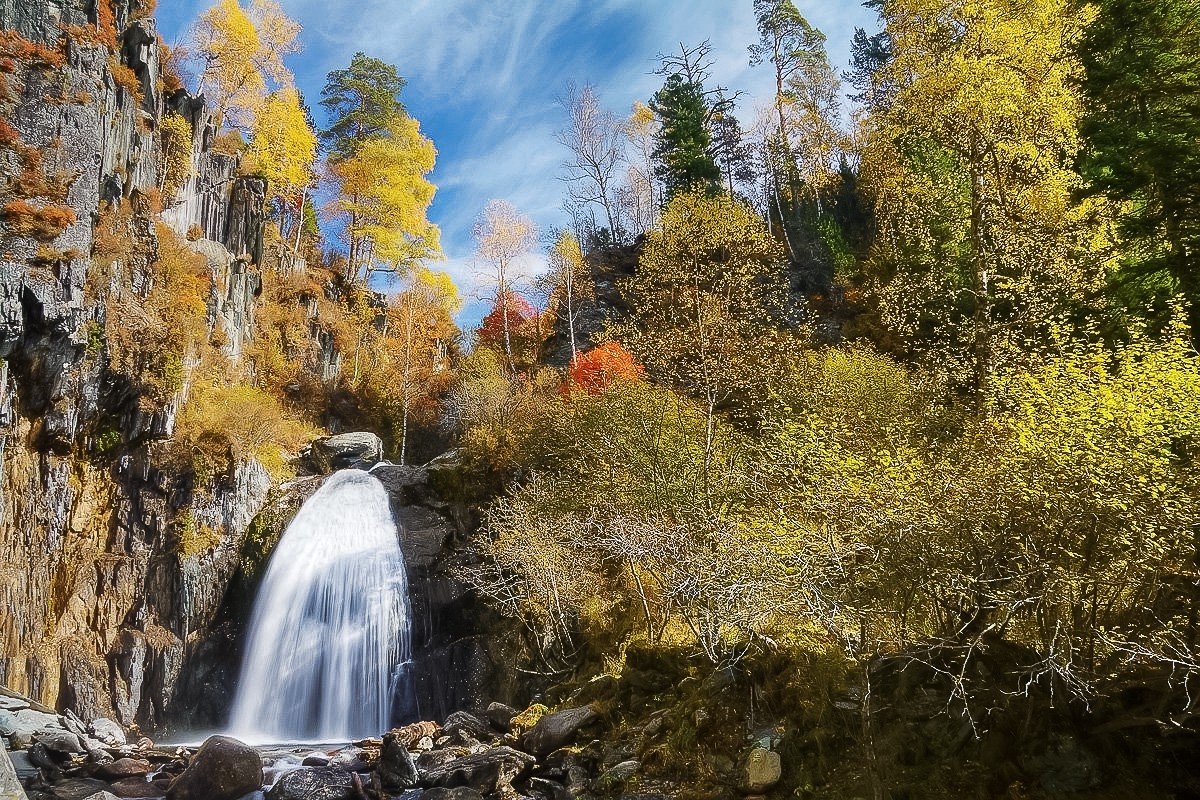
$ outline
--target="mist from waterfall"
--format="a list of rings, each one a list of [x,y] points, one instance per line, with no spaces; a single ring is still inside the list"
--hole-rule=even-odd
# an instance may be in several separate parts
[[[231,734],[246,741],[257,743],[354,741],[386,731],[409,658],[410,611],[405,567],[387,493],[379,480],[364,471],[349,469],[334,474],[307,500],[284,533],[272,555],[256,599],[231,717]]]

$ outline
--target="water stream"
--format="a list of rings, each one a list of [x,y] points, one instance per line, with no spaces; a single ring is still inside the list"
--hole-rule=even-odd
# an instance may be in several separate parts
[[[334,474],[302,507],[276,546],[256,599],[230,724],[231,734],[250,743],[343,742],[378,735],[388,728],[403,685],[409,654],[410,611],[405,568],[387,493],[380,481],[365,471],[349,469]]]

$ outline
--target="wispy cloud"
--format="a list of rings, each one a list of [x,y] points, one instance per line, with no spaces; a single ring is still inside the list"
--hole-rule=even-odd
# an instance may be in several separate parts
[[[434,180],[441,186],[430,215],[442,227],[448,269],[467,297],[478,296],[471,233],[476,217],[490,198],[505,198],[546,228],[562,223],[559,166],[565,155],[553,137],[563,117],[555,101],[568,82],[595,84],[606,104],[623,114],[636,99],[646,100],[662,82],[653,72],[656,54],[709,39],[713,42],[714,81],[748,93],[741,105],[745,116],[751,117],[756,103],[770,97],[769,71],[749,68],[747,47],[756,37],[751,0],[514,0],[502,4],[476,0],[283,0],[284,9],[304,25],[305,52],[291,63],[299,84],[314,106],[329,70],[345,65],[358,50],[395,64],[409,80],[405,103],[440,150]],[[828,35],[831,59],[837,68],[847,64],[853,27],[874,25],[873,15],[851,0],[796,0],[802,12]],[[207,2],[191,0],[161,5],[159,15],[169,38],[189,23]],[[480,303],[470,303],[460,321],[475,325],[480,315]]]

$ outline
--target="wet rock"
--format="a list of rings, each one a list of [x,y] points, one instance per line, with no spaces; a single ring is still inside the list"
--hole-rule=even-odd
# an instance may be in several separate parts
[[[359,747],[349,747],[340,751],[328,761],[328,766],[339,768],[351,772],[366,772],[373,768],[372,761],[367,751]]]
[[[151,798],[161,798],[168,792],[171,780],[161,779],[150,782],[142,778],[134,777],[115,781],[109,789],[119,797],[132,799]]]
[[[423,781],[435,787],[450,788],[465,787],[474,789],[482,793],[503,792],[511,786],[513,781],[535,763],[535,759],[527,754],[508,747],[498,747],[480,753],[459,758],[425,771],[422,777]]]
[[[5,747],[0,746],[0,800],[26,800],[26,795],[17,776],[16,770]]]
[[[120,798],[108,791],[101,791],[84,798],[84,800],[120,800]]]
[[[411,749],[424,738],[432,739],[440,734],[441,727],[434,722],[422,721],[398,728],[391,731],[402,745]]]
[[[113,747],[121,747],[127,744],[127,737],[124,729],[115,721],[105,718],[99,718],[92,721],[89,726],[89,731],[94,738],[106,745]]]
[[[489,721],[501,731],[507,731],[509,728],[514,717],[518,714],[517,710],[503,703],[493,702],[487,707],[486,714]]]
[[[382,459],[383,446],[379,436],[371,432],[349,432],[315,440],[310,447],[311,460],[320,471],[326,473],[345,468],[370,466]]]
[[[85,752],[85,748],[78,735],[64,729],[45,729],[34,734],[34,740],[47,749],[50,753],[65,757],[72,754]]]
[[[301,765],[307,767],[315,767],[328,766],[331,758],[323,753],[314,752],[309,754],[301,761]]]
[[[416,765],[406,746],[397,731],[391,731],[384,736],[378,769],[381,784],[384,789],[391,792],[398,792],[418,785],[419,777]]]
[[[470,713],[463,711],[456,711],[448,716],[443,725],[444,732],[448,735],[453,735],[460,732],[465,733],[475,740],[481,742],[486,742],[493,738],[493,733],[489,723]]]
[[[590,705],[577,708],[567,709],[542,717],[522,739],[522,745],[526,751],[542,758],[570,743],[581,728],[595,720],[599,715]]]
[[[214,736],[208,739],[195,754],[186,768],[171,784],[166,796],[168,800],[234,800],[260,788],[263,782],[262,760],[254,749],[232,737]]]
[[[54,783],[52,790],[52,796],[58,800],[84,800],[98,793],[107,791],[109,787],[105,782],[95,779],[73,778]]]
[[[121,758],[109,763],[101,764],[96,770],[95,774],[102,778],[109,780],[118,780],[147,774],[152,768],[150,762],[141,759],[127,758]]]
[[[782,773],[780,754],[760,747],[752,749],[747,756],[743,769],[741,782],[743,790],[754,793],[765,791],[775,785],[780,780]]]
[[[436,788],[425,791],[420,795],[419,800],[483,800],[483,795],[479,792],[473,789],[465,787],[452,788],[454,789],[440,788]]]
[[[353,800],[357,797],[351,773],[343,769],[332,767],[314,767],[294,770],[282,776],[266,795],[267,800]]]

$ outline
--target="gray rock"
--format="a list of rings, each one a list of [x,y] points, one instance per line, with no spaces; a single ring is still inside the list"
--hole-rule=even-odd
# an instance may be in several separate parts
[[[16,712],[30,707],[29,702],[21,698],[0,695],[0,710]]]
[[[263,781],[262,761],[257,752],[247,745],[231,737],[213,736],[206,740],[192,758],[186,769],[171,783],[166,795],[168,800],[234,800],[261,788]]]
[[[583,706],[578,708],[567,709],[542,717],[522,739],[522,745],[526,751],[542,758],[570,743],[581,728],[598,718],[597,712],[590,706]]]
[[[21,785],[15,768],[5,748],[0,745],[0,800],[27,800],[27,797]]]
[[[378,435],[370,432],[349,432],[315,440],[311,446],[311,459],[321,472],[330,472],[343,468],[359,466],[370,466],[382,459],[382,442]]]
[[[459,732],[465,733],[475,740],[481,742],[487,742],[494,737],[490,724],[484,720],[474,715],[464,711],[456,711],[448,716],[443,725],[444,732],[449,736]]]
[[[122,799],[108,791],[101,791],[84,798],[84,800],[120,800]]]
[[[102,781],[93,779],[74,778],[54,783],[52,790],[52,796],[58,800],[84,800],[98,793],[107,791],[108,785]]]
[[[7,736],[19,735],[29,736],[42,730],[56,728],[62,729],[58,715],[36,711],[30,708],[14,711],[6,711],[0,710],[0,735]]]
[[[503,703],[493,702],[487,708],[486,715],[492,724],[502,731],[508,731],[512,720],[519,712],[515,709]]]
[[[43,746],[52,753],[66,755],[87,752],[78,735],[66,730],[49,728],[37,732],[33,735],[34,740]]]
[[[428,769],[422,776],[423,782],[435,787],[448,788],[465,787],[474,789],[484,794],[495,792],[505,793],[516,779],[536,762],[532,756],[508,747],[496,747],[480,753],[462,757]]]
[[[378,769],[381,784],[384,789],[390,792],[396,792],[417,786],[419,782],[417,767],[402,738],[397,731],[391,731],[384,735]]]
[[[483,795],[479,792],[473,789],[465,787],[452,788],[454,789],[440,788],[436,788],[425,791],[420,796],[419,800],[484,800]]]
[[[96,770],[96,776],[112,781],[132,777],[146,775],[152,768],[150,762],[141,759],[127,758],[122,758],[100,765]]]
[[[128,740],[124,729],[115,721],[104,718],[99,718],[92,721],[89,727],[90,734],[104,744],[113,747],[120,747],[126,745]]]
[[[763,792],[777,784],[782,776],[782,768],[780,754],[757,746],[748,753],[743,769],[741,782],[743,790],[753,793]]]
[[[266,795],[267,800],[354,800],[357,796],[353,783],[352,773],[336,767],[314,767],[299,769],[289,772],[280,778]]]
[[[366,751],[359,747],[348,747],[338,752],[334,757],[329,760],[329,766],[352,772],[363,772],[371,770],[371,764]]]
[[[325,753],[313,752],[304,757],[301,763],[302,766],[311,767],[328,766],[330,763],[330,759]]]

